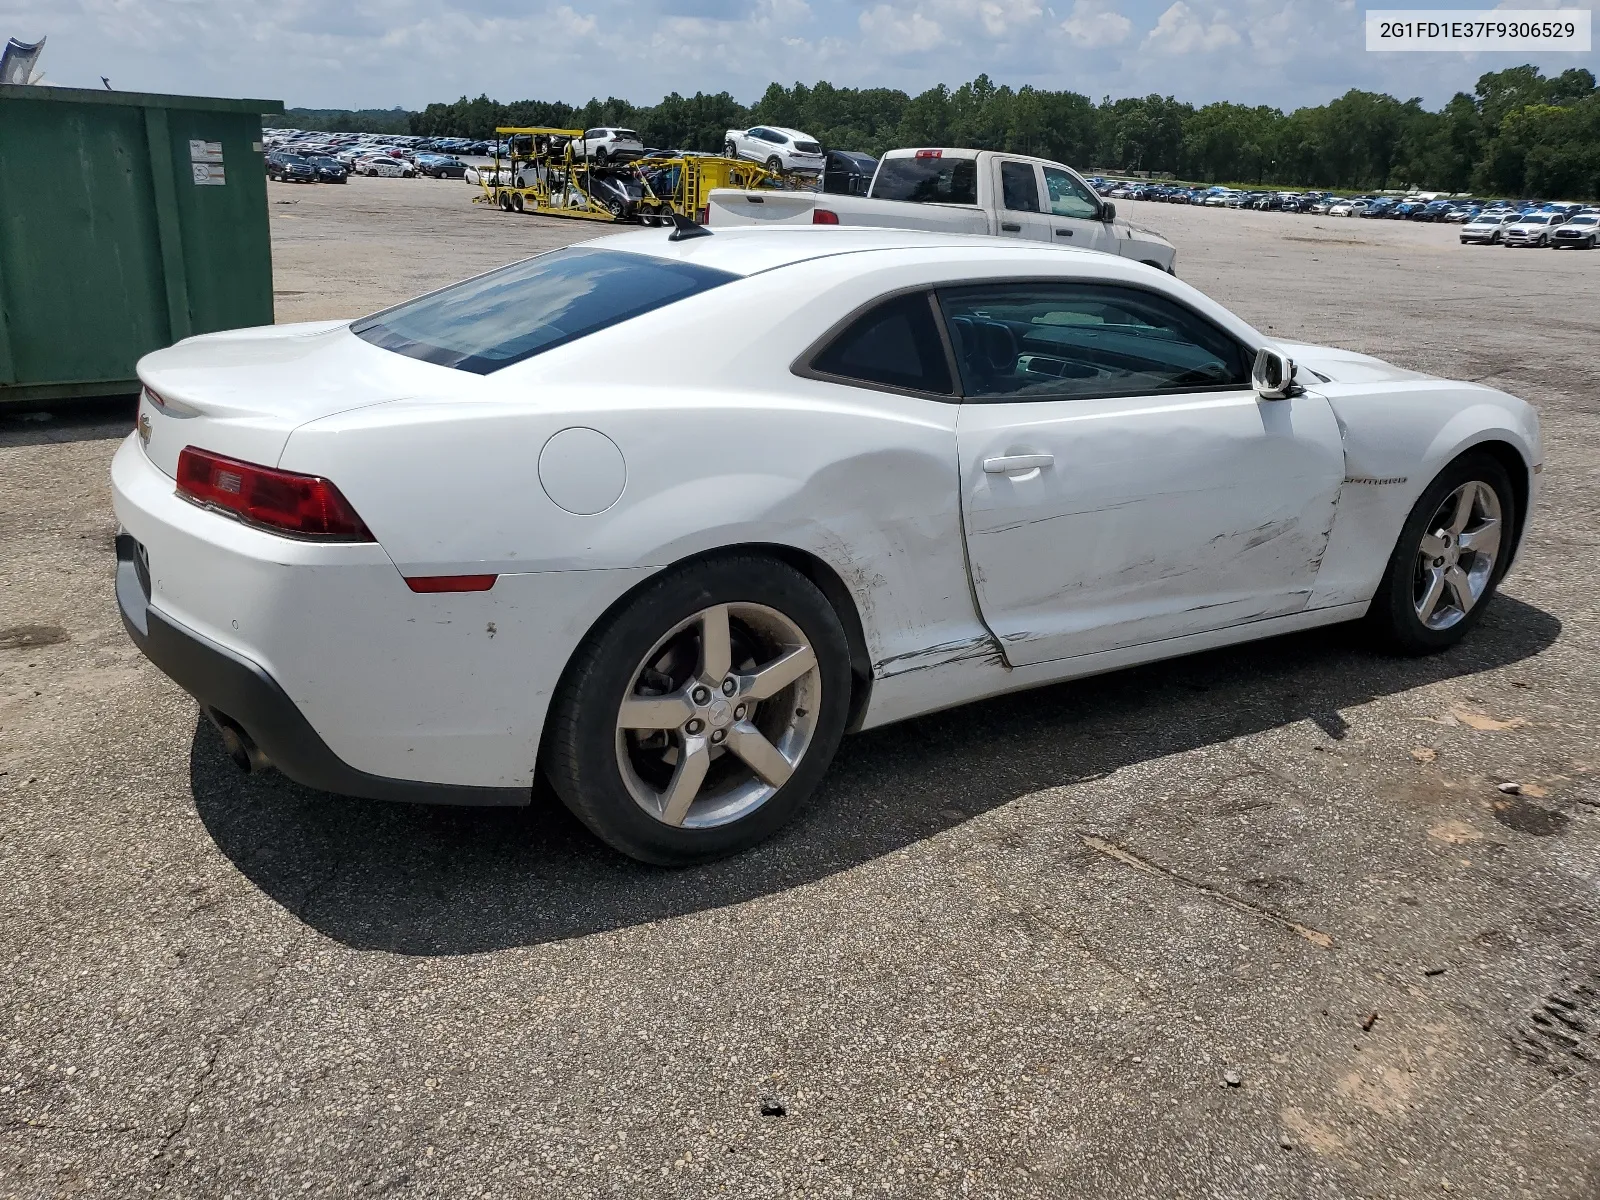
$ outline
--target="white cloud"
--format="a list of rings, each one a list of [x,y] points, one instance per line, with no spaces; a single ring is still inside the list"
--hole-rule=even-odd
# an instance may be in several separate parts
[[[1145,45],[1156,52],[1173,55],[1184,55],[1196,52],[1209,52],[1241,43],[1240,35],[1219,15],[1214,15],[1209,24],[1194,12],[1184,0],[1174,0],[1173,4],[1163,13],[1145,40]]]
[[[1130,19],[1114,9],[1111,0],[1075,0],[1072,12],[1060,26],[1074,45],[1088,49],[1093,49],[1120,44],[1128,38],[1132,28]]]
[[[862,12],[858,22],[861,31],[867,38],[889,53],[906,53],[929,51],[945,42],[944,30],[939,22],[925,16],[918,10],[905,12],[885,3]]]
[[[960,19],[978,21],[990,37],[999,38],[1006,37],[1035,23],[1042,14],[1042,5],[1035,0],[943,0],[941,7]]]
[[[900,88],[914,94],[940,82],[955,87],[983,71],[998,84],[1072,89],[1095,98],[1160,92],[1198,103],[1224,99],[1289,107],[1323,102],[1353,87],[1421,97],[1434,108],[1490,67],[1461,55],[1367,55],[1360,10],[1372,0],[1100,0],[869,0],[855,6],[831,0],[270,0],[0,0],[0,28],[26,39],[49,35],[41,67],[51,84],[99,88],[102,73],[119,89],[276,98],[301,107],[410,107],[485,92],[503,101],[534,97],[580,103],[597,94],[652,104],[667,92],[726,91],[749,103],[773,80]],[[1551,74],[1571,65],[1571,57],[1553,53],[1523,58]],[[1487,0],[1526,7],[1586,0]]]

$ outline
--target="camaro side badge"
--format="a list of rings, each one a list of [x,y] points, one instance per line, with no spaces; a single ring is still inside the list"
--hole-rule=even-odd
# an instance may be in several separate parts
[[[1362,484],[1379,486],[1401,484],[1407,482],[1408,477],[1390,477],[1384,478],[1353,476],[1347,476],[1343,482],[1349,484]]]
[[[140,412],[137,423],[137,432],[143,445],[148,446],[152,435],[152,425],[148,414]]]

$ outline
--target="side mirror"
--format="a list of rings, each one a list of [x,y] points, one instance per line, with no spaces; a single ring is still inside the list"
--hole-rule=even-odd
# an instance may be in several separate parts
[[[1115,205],[1108,201],[1102,201],[1100,211],[1099,218],[1102,222],[1109,223],[1115,220],[1116,214]]]
[[[1260,398],[1270,400],[1281,400],[1297,394],[1300,390],[1294,381],[1296,370],[1294,362],[1280,351],[1270,347],[1263,347],[1257,353],[1252,372],[1252,386]]]

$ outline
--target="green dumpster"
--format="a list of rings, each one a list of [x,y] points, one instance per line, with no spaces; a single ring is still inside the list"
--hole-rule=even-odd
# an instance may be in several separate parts
[[[193,334],[273,322],[274,316],[261,115],[282,112],[282,102],[132,93],[0,84],[0,404],[136,392],[135,362],[141,355]]]

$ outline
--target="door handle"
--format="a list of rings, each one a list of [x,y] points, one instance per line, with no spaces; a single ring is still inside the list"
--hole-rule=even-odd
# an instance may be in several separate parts
[[[1003,474],[1033,470],[1054,465],[1054,454],[1040,453],[1006,456],[984,459],[983,464],[984,472],[992,474]]]
[[[1020,232],[1022,228],[1020,224],[1006,223],[1003,222],[1000,227],[1003,232]]]
[[[1067,228],[1056,228],[1054,232],[1057,237],[1070,237],[1074,236],[1074,230]]]

